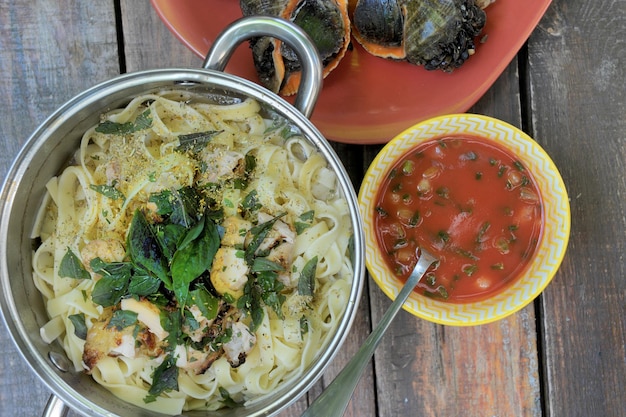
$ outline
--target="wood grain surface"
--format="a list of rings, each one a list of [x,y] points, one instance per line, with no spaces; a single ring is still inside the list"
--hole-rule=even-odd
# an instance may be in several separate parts
[[[457,328],[432,324],[402,311],[392,325],[361,380],[345,416],[507,417],[511,416],[580,417],[595,416],[626,417],[626,159],[626,100],[625,96],[626,2],[622,0],[554,0],[525,46],[488,91],[470,111],[500,118],[529,132],[558,165],[571,198],[572,230],[567,254],[553,282],[535,302],[505,320],[477,327]],[[7,0],[0,2],[0,95],[4,108],[0,121],[0,175],[4,176],[17,152],[37,125],[68,99],[90,86],[125,72],[171,67],[199,67],[203,60],[190,52],[165,28],[148,1]],[[22,360],[4,326],[0,326],[0,416],[36,416],[42,413],[50,392]],[[350,359],[391,302],[368,277],[356,319],[347,341],[318,383],[279,417],[299,416]],[[381,146],[332,144],[346,166],[357,191],[365,170]]]
[[[568,251],[559,273],[540,299],[546,410],[547,415],[594,416],[626,416],[626,176],[626,74],[624,68],[626,61],[626,1],[605,1],[589,2],[578,0],[554,3],[531,38],[528,57],[532,134],[551,156],[559,167],[570,197],[572,216],[572,229]]]

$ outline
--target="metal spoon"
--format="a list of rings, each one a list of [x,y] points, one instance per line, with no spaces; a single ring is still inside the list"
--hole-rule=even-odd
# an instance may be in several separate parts
[[[398,295],[385,313],[380,322],[368,337],[358,351],[340,373],[302,415],[302,417],[342,417],[362,373],[372,356],[384,333],[399,310],[432,263],[438,260],[434,256],[422,249],[421,254],[415,267]]]

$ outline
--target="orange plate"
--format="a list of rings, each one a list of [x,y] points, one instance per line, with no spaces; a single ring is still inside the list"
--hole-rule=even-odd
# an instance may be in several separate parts
[[[348,52],[338,67],[324,81],[323,89],[311,120],[329,140],[347,143],[368,144],[385,143],[408,127],[428,118],[449,113],[465,112],[484,94],[510,62],[531,33],[549,5],[551,0],[497,0],[487,8],[487,24],[483,31],[487,38],[483,43],[477,42],[477,52],[463,66],[452,73],[430,72],[416,66],[401,62],[394,62],[372,56],[363,50],[357,42],[353,41],[354,48]],[[168,28],[187,46],[200,57],[205,56],[215,38],[228,24],[242,15],[237,0],[150,0],[153,6]],[[248,45],[242,45],[236,51],[225,71],[258,82]]]

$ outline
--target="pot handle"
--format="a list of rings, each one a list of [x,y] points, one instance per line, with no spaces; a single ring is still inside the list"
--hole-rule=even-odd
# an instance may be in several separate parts
[[[316,48],[309,36],[299,27],[290,21],[280,18],[265,16],[251,16],[239,19],[228,26],[215,40],[203,63],[203,68],[212,70],[223,71],[232,54],[238,45],[244,41],[254,37],[267,36],[278,38],[288,44],[296,53],[302,65],[302,77],[294,106],[309,119],[317,100],[323,82],[322,69],[322,63]]]
[[[52,394],[49,399],[45,407],[42,417],[66,417],[69,411],[69,407],[65,404],[63,402],[60,398],[53,394]]]

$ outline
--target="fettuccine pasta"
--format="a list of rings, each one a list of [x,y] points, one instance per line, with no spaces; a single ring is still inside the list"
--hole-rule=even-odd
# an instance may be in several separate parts
[[[33,236],[42,241],[33,256],[34,281],[44,298],[50,319],[41,329],[41,337],[49,343],[60,341],[76,371],[85,371],[119,398],[145,408],[174,415],[190,409],[213,409],[257,402],[284,382],[300,377],[333,335],[348,302],[353,272],[349,251],[353,232],[347,202],[338,190],[337,177],[314,147],[281,117],[264,115],[255,99],[247,99],[231,104],[215,104],[197,94],[179,90],[139,96],[123,108],[102,116],[101,123],[87,130],[71,163],[46,185],[47,193]]]

